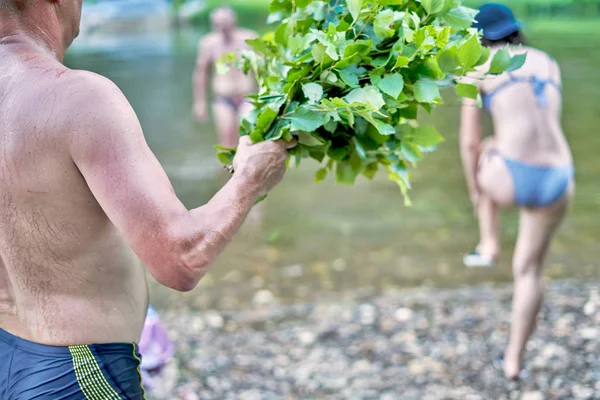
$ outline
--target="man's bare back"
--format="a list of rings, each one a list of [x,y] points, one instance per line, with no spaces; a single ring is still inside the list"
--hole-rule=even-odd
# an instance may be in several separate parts
[[[134,342],[139,339],[147,302],[147,290],[144,270],[137,258],[101,208],[72,159],[69,148],[73,143],[65,130],[75,126],[76,120],[87,117],[76,105],[78,99],[92,100],[91,89],[81,85],[87,83],[105,85],[101,78],[88,73],[70,71],[56,61],[24,52],[15,54],[8,45],[0,47],[0,69],[4,76],[0,81],[0,138],[0,174],[2,193],[0,197],[0,252],[2,259],[2,273],[9,278],[0,280],[0,326],[21,338],[50,345],[69,345],[87,343]]]

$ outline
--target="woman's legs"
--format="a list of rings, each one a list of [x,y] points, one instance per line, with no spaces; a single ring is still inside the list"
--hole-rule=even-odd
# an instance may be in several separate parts
[[[542,268],[551,240],[564,217],[568,208],[572,194],[572,188],[556,206],[543,209],[525,209],[521,210],[519,231],[513,259],[514,290],[511,323],[510,339],[504,355],[504,371],[507,378],[513,379],[518,377],[522,367],[521,363],[528,339],[535,329],[536,319],[542,304],[544,289],[542,274]]]
[[[493,138],[487,138],[482,143],[480,153],[479,169],[477,177],[480,194],[477,215],[479,227],[480,240],[476,250],[482,255],[491,259],[496,259],[500,251],[500,206],[505,206],[512,205],[514,197],[514,190],[511,176],[502,159],[496,151]]]
[[[500,232],[499,208],[488,195],[481,194],[480,196],[477,214],[479,227],[480,239],[476,249],[478,253],[491,259],[495,260],[500,252],[500,245],[499,230]]]
[[[514,290],[511,322],[510,339],[504,355],[504,370],[506,378],[517,378],[522,368],[521,363],[527,341],[534,330],[537,316],[541,307],[544,289],[542,277],[542,265],[546,256],[551,240],[567,211],[574,191],[573,183],[564,197],[555,205],[541,209],[521,209],[519,232],[513,258]],[[499,249],[498,226],[498,217],[499,207],[514,205],[515,193],[514,184],[510,172],[499,154],[494,155],[494,144],[490,141],[483,146],[478,181],[479,187],[482,194],[479,213],[480,237],[480,251],[484,254],[491,255]]]

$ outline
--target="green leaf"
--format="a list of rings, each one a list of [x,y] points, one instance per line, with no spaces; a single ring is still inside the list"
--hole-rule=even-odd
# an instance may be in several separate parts
[[[321,81],[331,83],[336,83],[338,80],[338,78],[336,74],[331,71],[327,70],[321,73],[320,78]]]
[[[375,34],[379,37],[385,39],[394,36],[395,31],[393,27],[394,23],[394,12],[390,9],[385,9],[377,14],[373,24]]]
[[[226,147],[216,144],[212,146],[214,148],[220,152],[235,152],[235,149]]]
[[[269,106],[264,108],[258,116],[257,122],[253,131],[250,135],[251,140],[255,143],[264,140],[264,134],[269,128],[277,116],[279,112],[279,107],[274,107]]]
[[[298,35],[296,35],[288,38],[288,40],[287,44],[292,53],[292,54],[296,55],[302,51],[306,48],[306,38],[302,36]],[[314,58],[314,53],[313,56]]]
[[[421,68],[422,73],[423,77],[427,76],[432,78],[435,80],[440,80],[445,77],[445,73],[441,70],[435,57],[428,57],[423,64]]]
[[[422,126],[414,127],[410,135],[412,142],[420,146],[427,147],[433,146],[446,140],[440,134],[435,127],[430,125],[424,125]]]
[[[408,191],[410,188],[410,183],[408,179],[408,173],[406,173],[405,167],[398,164],[394,164],[387,167],[389,172],[388,178],[393,181],[396,182],[399,187],[404,198],[404,206],[411,206],[412,203],[408,195]],[[400,175],[395,169],[404,169],[404,174]]]
[[[217,154],[217,157],[220,162],[225,165],[230,165],[233,161],[234,155],[233,155],[229,153],[222,152]]]
[[[332,160],[338,161],[342,161],[347,157],[348,153],[348,149],[345,147],[340,147],[338,148],[332,148],[328,149],[327,154]]]
[[[373,43],[371,40],[356,40],[355,42],[345,47],[344,52],[344,59],[346,59],[356,55],[360,57],[367,55],[370,51]]]
[[[344,83],[345,83],[352,88],[355,88],[359,86],[359,82],[358,77],[355,73],[347,69],[343,69],[339,71],[339,73],[340,77]]]
[[[465,70],[468,70],[475,66],[481,57],[481,51],[482,47],[478,40],[477,36],[473,36],[463,44],[458,50],[458,55],[462,65]]]
[[[522,54],[518,55],[515,55],[515,56],[511,58],[510,63],[506,70],[506,72],[511,72],[520,69],[524,64],[526,60],[526,54]]]
[[[397,59],[393,69],[400,68],[407,66],[409,63],[409,58],[403,56],[399,56]]]
[[[390,125],[382,121],[375,119],[374,120],[374,125],[379,133],[382,135],[386,135],[386,136],[390,135],[394,135],[396,132],[393,126]]]
[[[441,99],[439,88],[434,81],[428,80],[418,80],[414,85],[413,89],[415,98],[418,102],[423,103],[435,103],[440,101]]]
[[[438,33],[436,41],[436,46],[440,49],[441,49],[445,48],[448,44],[450,40],[450,36],[452,32],[452,28],[450,26],[446,26],[440,31]]]
[[[421,153],[417,145],[414,144],[409,142],[403,141],[401,145],[401,148],[402,154],[405,158],[405,159],[413,164],[415,164],[422,158]]]
[[[320,43],[317,43],[313,45],[311,49],[311,53],[315,61],[319,64],[324,64],[327,58],[326,49],[324,45]]]
[[[363,175],[369,179],[373,179],[377,173],[378,171],[379,163],[375,162],[374,162],[367,165],[363,173]]]
[[[291,121],[291,131],[298,131],[313,132],[323,125],[328,122],[329,118],[326,114],[322,112],[318,112],[308,108],[300,107],[293,113],[287,117],[285,117]]]
[[[320,168],[322,169],[317,170],[315,176],[315,182],[318,183],[326,179],[328,172],[329,171],[325,168]]]
[[[378,110],[386,104],[381,94],[378,90],[371,86],[364,86],[366,87],[353,89],[349,94],[345,96],[345,100],[350,104],[357,103],[367,103],[371,105]]]
[[[473,25],[475,14],[478,12],[469,8],[462,6],[451,9],[444,16],[444,18],[448,24],[452,27],[457,30],[463,30],[467,29]]]
[[[490,67],[489,74],[500,74],[506,71],[506,70],[510,65],[511,60],[509,55],[508,46],[506,46],[496,52],[492,60]]]
[[[481,54],[480,58],[477,62],[474,67],[477,67],[485,64],[488,60],[490,55],[490,51],[491,51],[489,47],[482,47],[481,50]]]
[[[326,2],[322,1],[315,1],[311,4],[310,4],[313,14],[313,19],[316,21],[324,21],[326,17],[326,12],[328,4]]]
[[[395,5],[400,5],[404,4],[405,0],[377,0],[377,4],[378,3],[384,6]]]
[[[336,172],[336,182],[351,186],[354,185],[357,175],[352,165],[348,162],[338,162]]]
[[[358,17],[361,11],[363,3],[363,0],[346,0],[346,3],[349,11],[353,19],[353,20],[357,20]]]
[[[377,87],[384,93],[390,96],[395,99],[397,99],[402,91],[404,87],[404,80],[402,76],[398,73],[394,73],[392,74],[386,75],[378,82]]]
[[[275,34],[275,42],[283,46],[287,46],[288,42],[290,33],[290,31],[288,23],[283,23],[276,29]]]
[[[479,93],[478,89],[476,85],[462,83],[458,83],[456,87],[456,93],[458,96],[467,98],[476,99]]]
[[[361,159],[366,159],[367,157],[366,151],[365,150],[357,139],[358,138],[354,137],[353,140],[355,147],[357,153]]]
[[[438,53],[437,58],[438,65],[441,70],[445,73],[451,73],[455,72],[460,65],[460,60],[458,56],[458,51],[456,47],[452,47]]]
[[[405,184],[407,189],[410,189],[410,181],[409,176],[406,165],[404,161],[400,161],[398,162],[393,164],[388,167],[388,170],[399,178],[404,181]]]
[[[298,138],[298,143],[307,146],[312,147],[317,146],[321,146],[325,144],[324,140],[310,133],[303,131],[299,131],[295,133]]]
[[[271,48],[270,50],[269,44],[262,39],[258,38],[254,39],[247,39],[245,42],[254,50],[261,53],[266,55],[272,53]]]
[[[335,133],[338,127],[338,122],[331,120],[325,124],[324,127],[327,131],[331,133]]]
[[[428,14],[436,14],[441,12],[444,8],[444,0],[421,0],[420,2]]]
[[[325,52],[332,60],[337,61],[339,58],[337,51],[334,45],[332,44],[327,44]]]
[[[323,97],[324,91],[322,86],[316,83],[307,83],[302,86],[302,89],[305,96],[309,101],[309,103],[314,104],[319,102]]]

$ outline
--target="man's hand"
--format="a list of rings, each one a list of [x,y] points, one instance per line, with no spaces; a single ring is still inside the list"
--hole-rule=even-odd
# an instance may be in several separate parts
[[[254,145],[248,136],[243,136],[240,139],[233,165],[236,175],[243,177],[259,187],[260,194],[263,195],[270,191],[281,182],[286,170],[286,161],[288,157],[288,150],[296,145],[296,142],[286,142],[282,140],[274,141],[266,141],[255,144]]]
[[[195,118],[198,122],[205,122],[208,118],[208,114],[206,105],[207,104],[198,102],[194,105],[193,114]]]

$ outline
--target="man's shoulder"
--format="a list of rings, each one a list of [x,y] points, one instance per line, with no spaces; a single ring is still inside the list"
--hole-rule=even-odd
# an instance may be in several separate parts
[[[61,77],[53,82],[52,92],[57,103],[62,105],[63,113],[58,113],[57,117],[70,125],[77,124],[85,124],[85,121],[95,120],[100,116],[120,107],[128,106],[129,104],[120,90],[112,81],[107,78],[89,71],[73,70],[67,69]],[[77,119],[72,117],[77,115]]]
[[[248,29],[242,28],[238,28],[237,31],[238,36],[243,39],[245,40],[248,39],[253,39],[258,37],[259,35],[254,31]]]
[[[207,34],[200,39],[200,46],[204,48],[215,46],[220,44],[220,39],[219,35],[213,32]]]

